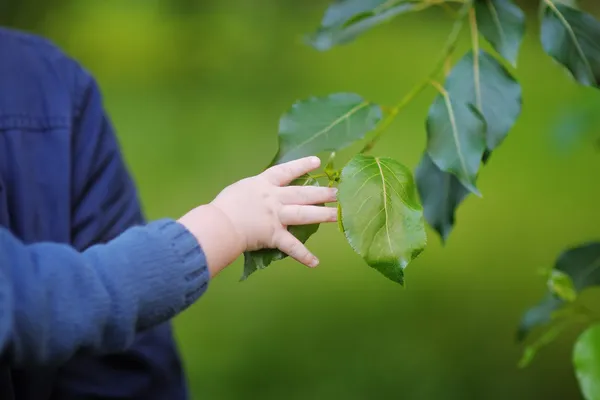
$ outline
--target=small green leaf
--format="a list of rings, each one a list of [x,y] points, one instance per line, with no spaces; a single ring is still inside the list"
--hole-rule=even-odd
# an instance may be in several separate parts
[[[445,87],[451,99],[458,102],[474,104],[483,116],[486,122],[486,141],[488,150],[493,150],[502,142],[516,122],[521,112],[522,104],[522,95],[521,86],[505,68],[493,57],[484,51],[480,51],[476,59],[473,52],[468,52],[454,67],[445,82]]]
[[[272,263],[288,257],[286,254],[277,249],[261,249],[261,250],[244,253],[244,269],[241,281],[245,280],[253,273],[260,269],[264,269]],[[289,232],[290,232],[304,244],[319,228],[319,224],[312,224],[310,225],[296,225],[287,227]],[[298,186],[306,186],[310,185],[319,186],[318,182],[314,179],[307,176],[304,176],[291,183],[291,185]]]
[[[596,400],[600,399],[600,324],[595,324],[582,333],[577,340],[574,347],[573,356],[573,362],[577,378],[582,392],[586,400]]]
[[[359,0],[348,0],[346,1],[336,1],[327,11],[319,29],[313,34],[307,37],[308,44],[320,51],[326,51],[337,45],[349,43],[361,34],[378,25],[388,21],[401,14],[419,9],[419,3],[402,0],[367,0],[363,1]]]
[[[276,163],[281,163],[312,155],[316,155],[323,151],[337,151],[361,139],[376,126],[382,117],[382,112],[380,107],[365,100],[358,95],[346,93],[340,93],[322,97],[313,97],[306,100],[297,102],[280,120],[279,127],[279,151],[276,157]]]
[[[541,28],[541,40],[544,51],[568,70],[576,81],[585,86],[600,87],[600,22],[591,15],[582,11],[563,4],[556,4],[546,0],[546,6],[543,12]]]
[[[361,155],[357,155],[346,165],[342,171],[338,195],[338,200],[341,207],[343,224],[346,237],[352,248],[371,266],[393,281],[404,284],[404,270],[408,264],[422,252],[426,244],[422,207],[419,203],[416,188],[412,174],[409,169],[392,159]]]
[[[425,153],[415,171],[415,178],[418,190],[423,207],[425,219],[433,229],[437,231],[444,243],[446,241],[455,223],[455,212],[461,202],[465,199],[469,192],[454,175],[440,170],[431,160],[429,156]]]
[[[484,118],[473,104],[454,99],[447,91],[443,89],[430,108],[427,119],[427,152],[431,159],[442,171],[454,174],[463,185],[470,191],[480,196],[475,184],[477,175],[486,146],[485,140],[486,124]]]
[[[548,282],[548,287],[550,291],[558,296],[562,300],[568,302],[572,302],[576,300],[577,294],[572,279],[565,273],[558,270],[553,270],[550,275]]]
[[[524,12],[510,0],[476,0],[474,5],[476,13],[476,17],[478,28],[482,34],[490,43],[497,52],[514,66],[516,66],[519,51],[525,31],[525,24],[526,20]]]
[[[571,282],[564,286],[559,288],[563,295],[573,299],[573,295],[568,292],[573,291],[577,294],[590,287],[600,285],[600,242],[589,243],[567,250],[558,258],[554,269],[570,278]],[[542,301],[525,313],[520,324],[518,335],[518,340],[523,340],[529,333],[533,329],[539,326],[544,325],[551,321],[553,313],[560,309],[565,303],[563,299],[551,291],[549,291],[542,300]],[[556,283],[549,283],[549,286],[556,287]],[[553,279],[556,275],[552,274],[549,279]]]

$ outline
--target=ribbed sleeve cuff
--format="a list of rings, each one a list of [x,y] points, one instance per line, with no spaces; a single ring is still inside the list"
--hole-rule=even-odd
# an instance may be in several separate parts
[[[135,265],[136,270],[124,277],[127,282],[120,282],[126,285],[130,295],[137,300],[137,329],[142,330],[159,324],[171,318],[188,307],[206,291],[210,278],[205,255],[194,236],[182,225],[172,219],[164,219],[149,223],[143,227],[129,229],[115,244],[119,243],[120,249],[113,249],[127,255],[130,265]]]

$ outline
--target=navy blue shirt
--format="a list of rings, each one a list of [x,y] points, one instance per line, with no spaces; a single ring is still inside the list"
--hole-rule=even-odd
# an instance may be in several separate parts
[[[68,243],[81,250],[93,244],[109,241],[130,226],[144,222],[135,188],[122,159],[111,124],[103,108],[100,93],[95,81],[81,66],[47,41],[35,36],[0,28],[0,224],[26,243],[45,241]],[[77,356],[61,367],[32,370],[18,370],[0,367],[0,398],[8,399],[33,400],[113,399],[178,400],[187,398],[185,379],[169,323],[139,334],[136,342],[127,352],[101,357]]]

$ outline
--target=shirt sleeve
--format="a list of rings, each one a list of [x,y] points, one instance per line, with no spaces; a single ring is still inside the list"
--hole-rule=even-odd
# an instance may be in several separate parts
[[[72,141],[72,243],[78,250],[83,250],[94,244],[106,242],[130,227],[143,223],[144,219],[136,189],[121,153],[113,127],[103,107],[100,91],[94,79],[83,69],[77,68],[78,74],[76,95],[78,99],[75,112],[75,120]],[[183,400],[187,398],[187,389],[182,365],[172,333],[171,325],[168,321],[161,325],[138,333],[131,344],[120,352],[98,357],[78,355],[59,370],[54,391],[62,399],[80,398],[161,399]]]
[[[93,246],[81,254],[68,245],[44,243],[25,245],[5,229],[0,227],[0,343],[3,349],[3,355],[13,367],[53,366],[63,363],[77,353],[104,354],[122,351],[131,345],[137,331],[164,322],[193,303],[206,288],[208,274],[204,255],[195,239],[182,225],[170,220],[163,220],[141,227],[132,228],[114,240],[106,244]]]

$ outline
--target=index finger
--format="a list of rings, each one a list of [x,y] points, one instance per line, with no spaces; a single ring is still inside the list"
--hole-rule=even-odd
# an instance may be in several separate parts
[[[273,166],[264,171],[262,175],[268,179],[272,183],[276,185],[283,186],[287,185],[297,178],[301,177],[301,176],[318,168],[322,162],[317,156],[310,156],[285,163]]]

